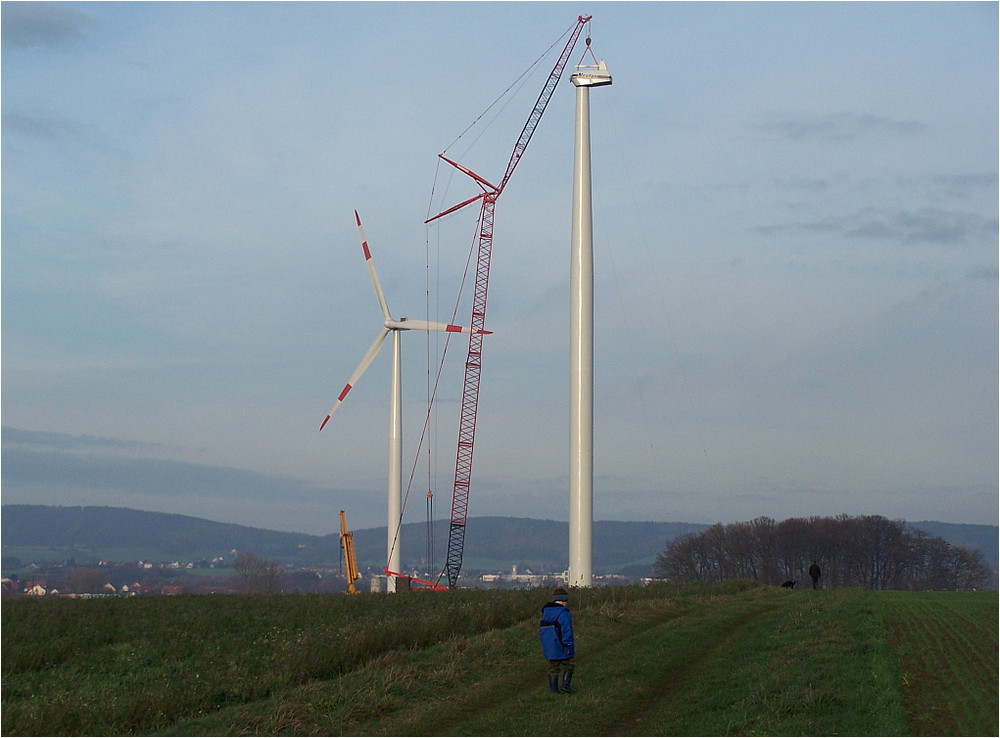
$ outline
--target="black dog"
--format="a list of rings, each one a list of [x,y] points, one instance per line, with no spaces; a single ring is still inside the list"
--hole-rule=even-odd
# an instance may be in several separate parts
[[[780,585],[783,588],[787,588],[791,589],[795,587],[796,583],[796,580],[789,580],[787,581],[786,581]]]

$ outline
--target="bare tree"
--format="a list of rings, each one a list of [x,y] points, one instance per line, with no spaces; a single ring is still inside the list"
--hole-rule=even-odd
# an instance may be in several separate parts
[[[284,569],[278,561],[267,561],[251,553],[239,553],[233,562],[234,578],[237,589],[243,593],[273,593],[280,592]]]
[[[72,569],[66,585],[68,592],[79,593],[99,593],[104,591],[104,586],[108,581],[108,576],[106,571],[100,568],[76,568]]]

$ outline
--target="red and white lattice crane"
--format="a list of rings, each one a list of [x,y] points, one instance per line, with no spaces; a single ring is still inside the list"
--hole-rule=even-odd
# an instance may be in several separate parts
[[[469,346],[465,369],[464,389],[461,405],[456,464],[446,563],[442,576],[446,573],[449,587],[456,587],[462,563],[472,466],[481,369],[482,338],[484,331],[496,202],[517,166],[546,108],[584,26],[591,20],[591,16],[579,16],[567,42],[550,74],[516,143],[503,176],[497,185],[440,153],[441,159],[473,179],[483,192],[427,219],[428,223],[455,212],[477,201],[482,201],[477,227],[478,245]]]

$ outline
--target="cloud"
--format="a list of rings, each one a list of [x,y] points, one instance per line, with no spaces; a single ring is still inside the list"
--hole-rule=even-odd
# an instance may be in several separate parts
[[[775,177],[770,180],[776,188],[786,190],[814,194],[827,191],[835,184],[831,178],[821,177],[789,177],[787,178]]]
[[[336,488],[323,489],[312,483],[289,475],[261,473],[250,470],[152,457],[151,453],[165,449],[159,444],[149,444],[106,437],[33,431],[6,426],[2,430],[2,480],[4,504],[24,503],[57,505],[74,504],[116,504],[145,510],[175,512],[272,529],[327,534],[337,527],[331,511],[350,505],[364,524],[379,524],[381,515],[362,515],[357,505],[367,496],[356,489]]]
[[[885,116],[844,112],[822,114],[801,114],[790,116],[784,119],[775,119],[756,126],[759,130],[777,134],[781,137],[791,140],[817,140],[831,142],[849,142],[871,135],[888,135],[895,136],[916,134],[926,130],[926,126],[918,121],[893,119]]]
[[[57,138],[73,131],[75,127],[71,123],[53,116],[43,116],[18,113],[2,113],[2,128],[4,135],[21,134],[46,139]]]
[[[153,454],[177,451],[162,444],[125,440],[111,437],[28,430],[4,425],[2,429],[3,477],[5,496],[24,482],[43,486],[127,491],[150,495],[183,496],[193,491],[206,490],[225,497],[236,496],[250,498],[264,497],[279,489],[309,486],[300,480],[228,467],[185,462],[171,459],[153,458]]]
[[[1000,269],[995,265],[985,267],[979,267],[971,269],[967,275],[968,279],[975,281],[983,280],[996,283],[1000,277]]]
[[[55,488],[77,488],[134,493],[144,496],[185,497],[193,493],[210,492],[213,496],[246,501],[268,498],[293,486],[302,491],[303,481],[238,469],[151,458],[118,458],[105,455],[33,450],[3,446],[3,486],[13,485],[15,492],[20,484],[45,485]],[[5,498],[11,490],[5,490]]]
[[[997,233],[997,220],[984,218],[976,213],[949,211],[934,209],[924,209],[914,212],[905,211],[895,214],[895,224],[903,236],[903,240],[909,242],[926,242],[944,244],[968,243],[986,237],[995,241]]]
[[[7,2],[2,4],[2,42],[5,47],[24,48],[43,46],[54,48],[62,47],[85,38],[85,29],[94,23],[93,18],[76,10],[60,4],[43,2]]]
[[[995,191],[1000,180],[996,172],[990,173],[974,173],[958,175],[940,175],[932,178],[932,183],[950,196],[964,199],[969,197],[972,193]]]
[[[68,451],[101,449],[134,450],[144,448],[157,448],[160,444],[145,444],[135,441],[89,435],[75,435],[64,433],[27,430],[4,425],[0,431],[0,439],[5,449],[13,446],[18,448],[51,451]]]
[[[888,240],[901,244],[975,245],[986,241],[995,242],[998,231],[998,219],[982,217],[979,213],[935,208],[922,208],[914,210],[894,210],[872,207],[848,214],[830,216],[814,220],[762,225],[752,228],[751,232],[766,236],[787,233],[820,233],[840,235],[851,239]]]

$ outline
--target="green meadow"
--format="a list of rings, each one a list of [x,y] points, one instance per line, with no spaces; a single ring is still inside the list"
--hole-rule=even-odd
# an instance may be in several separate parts
[[[87,599],[15,598],[2,602],[2,733],[6,735],[998,735],[998,592],[932,592],[787,590],[732,581],[721,585],[659,585],[573,590],[570,603],[577,637],[576,695],[549,693],[536,627],[548,591],[461,591],[379,595],[193,595]]]

